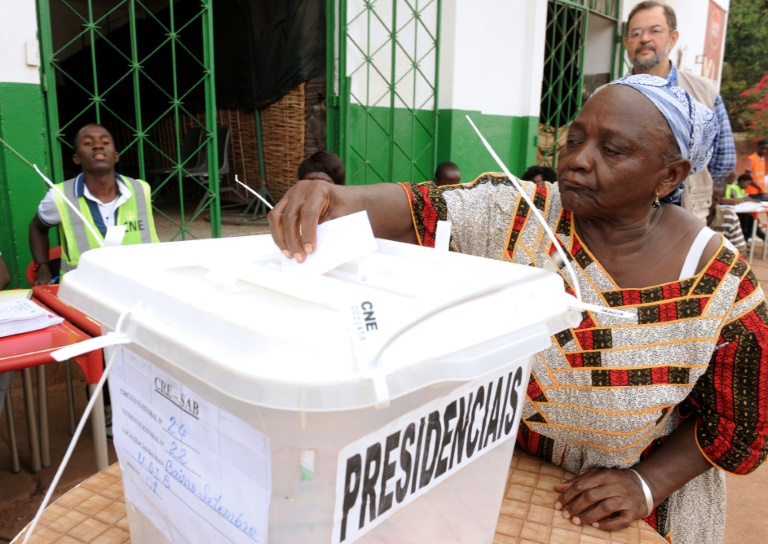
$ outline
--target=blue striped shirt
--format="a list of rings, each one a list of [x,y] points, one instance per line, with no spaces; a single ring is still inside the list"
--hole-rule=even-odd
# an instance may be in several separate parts
[[[713,142],[713,153],[709,163],[708,168],[713,180],[713,185],[724,185],[725,180],[732,170],[736,168],[737,157],[733,135],[727,111],[720,95],[718,93],[713,110],[720,124],[720,128]],[[673,83],[677,84],[677,70],[674,64],[670,61],[671,69],[666,78]]]

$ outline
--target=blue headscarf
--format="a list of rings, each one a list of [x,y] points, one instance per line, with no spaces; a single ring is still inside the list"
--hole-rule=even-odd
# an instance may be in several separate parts
[[[707,166],[712,155],[714,138],[719,129],[719,123],[713,111],[701,104],[680,87],[664,78],[646,74],[628,75],[612,82],[608,85],[627,85],[641,92],[654,104],[666,119],[679,146],[682,157],[690,161],[691,165],[690,174],[695,174]]]

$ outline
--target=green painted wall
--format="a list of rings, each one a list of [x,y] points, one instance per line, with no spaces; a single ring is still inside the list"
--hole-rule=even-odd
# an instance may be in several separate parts
[[[31,259],[28,241],[28,225],[47,189],[47,185],[33,169],[3,144],[0,144],[0,250],[11,274],[11,287],[26,287],[25,270]],[[49,170],[47,134],[43,93],[40,84],[0,83],[0,137],[30,162],[37,165],[46,175]]]
[[[537,117],[514,117],[483,114],[479,111],[457,110],[439,110],[438,150],[437,162],[450,160],[458,165],[462,173],[462,181],[468,182],[485,172],[497,172],[502,170],[487,150],[465,117],[469,116],[494,150],[513,175],[521,175],[528,166],[535,164],[538,141],[538,125],[539,121]]]
[[[477,111],[457,110],[440,110],[437,115],[437,152],[435,156],[435,112],[424,110],[391,109],[382,107],[367,107],[351,104],[348,111],[348,125],[346,133],[346,153],[347,183],[353,185],[377,183],[383,181],[423,181],[432,178],[436,166],[439,162],[451,160],[460,166],[463,181],[470,181],[482,173],[501,170],[484,146],[464,116],[468,114],[512,173],[520,176],[528,166],[535,164],[538,133],[538,118],[485,115]]]

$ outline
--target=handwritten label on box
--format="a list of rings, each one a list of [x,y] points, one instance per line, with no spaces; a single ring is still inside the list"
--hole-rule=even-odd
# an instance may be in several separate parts
[[[126,499],[136,507],[172,542],[207,542],[266,543],[271,485],[270,439],[239,418],[209,402],[198,392],[134,352],[120,347],[109,379],[113,416],[114,445],[122,468]]]

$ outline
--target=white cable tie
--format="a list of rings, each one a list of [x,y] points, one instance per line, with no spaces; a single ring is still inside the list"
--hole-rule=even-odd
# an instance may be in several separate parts
[[[60,465],[32,522],[27,526],[23,544],[27,544],[35,529],[58,484],[61,477],[73,453],[78,440],[89,417],[95,403],[100,396],[112,367],[118,349],[114,349],[106,363],[104,371],[91,396]],[[123,341],[127,336],[121,331],[124,320],[132,310],[128,310],[122,313],[118,319],[114,332],[91,340],[96,340],[100,338],[110,338],[108,345],[123,344],[128,342]],[[84,341],[72,347],[85,345],[91,341]],[[61,354],[64,348],[53,353]],[[81,351],[85,353],[91,349]]]
[[[244,187],[254,195],[260,199],[270,210],[274,207],[264,198],[256,191],[242,182],[237,178],[237,175],[235,175],[235,181]]]
[[[130,343],[132,340],[125,333],[113,331],[101,336],[91,338],[69,346],[62,348],[51,353],[52,357],[58,362],[62,362],[95,350],[111,346]]]
[[[84,223],[91,231],[97,241],[101,246],[105,245],[102,242],[100,237],[95,229],[84,217],[80,211],[76,208],[72,204],[55,185],[52,181],[47,178],[39,169],[36,164],[32,163],[24,157],[15,149],[3,139],[0,137],[0,142],[1,142],[24,162],[35,170],[43,179],[48,185],[62,196],[69,207],[82,219]]]
[[[102,248],[104,244],[101,236],[95,228],[73,204],[69,200],[59,188],[39,170],[36,164],[32,164],[33,168],[54,191],[58,193],[63,200],[78,217],[82,220],[86,227],[90,230],[92,235]]]
[[[516,178],[510,172],[468,115],[465,115],[466,118],[478,135],[482,142],[504,173],[510,180],[519,192],[522,197],[529,206],[534,215],[540,223],[547,234],[552,241],[556,250],[560,255],[567,270],[572,279],[574,291],[578,300],[582,300],[580,288],[575,272],[567,258],[559,242],[539,211],[523,190]]]
[[[389,407],[391,399],[386,375],[383,371],[379,370],[373,372],[370,378],[372,382],[374,389],[376,400],[374,407],[377,409],[385,409]]]
[[[572,308],[579,310],[583,310],[592,311],[592,312],[620,318],[632,319],[636,317],[636,314],[630,311],[604,307],[582,301],[575,299],[572,295],[565,293],[568,298],[567,304]]]

